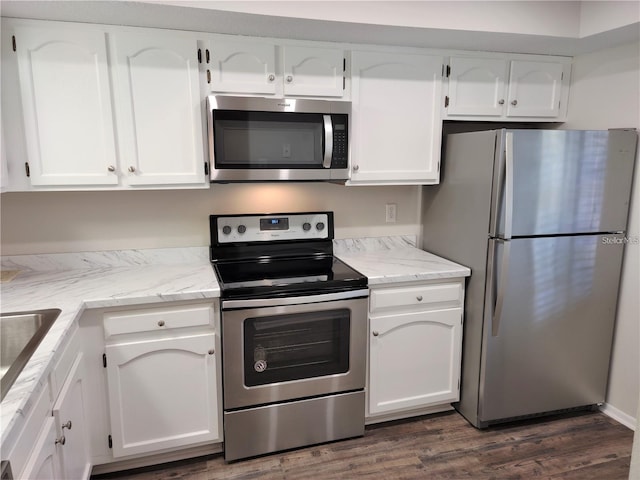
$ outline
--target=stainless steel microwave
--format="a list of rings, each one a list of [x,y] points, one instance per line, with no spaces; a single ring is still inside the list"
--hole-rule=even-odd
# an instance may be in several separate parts
[[[293,181],[325,181],[342,182],[348,179],[349,127],[348,123],[351,106],[349,102],[291,99],[277,99],[257,97],[239,97],[212,95],[207,98],[210,182]]]

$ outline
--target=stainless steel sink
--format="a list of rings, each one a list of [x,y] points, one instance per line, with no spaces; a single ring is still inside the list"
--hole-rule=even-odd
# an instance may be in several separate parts
[[[60,313],[60,309],[49,309],[45,310],[5,313],[0,314],[0,371],[1,375],[0,386],[0,400],[3,399],[30,358]]]

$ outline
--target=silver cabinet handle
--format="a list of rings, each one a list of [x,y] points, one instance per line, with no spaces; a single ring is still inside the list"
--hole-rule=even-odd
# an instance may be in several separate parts
[[[290,75],[289,74],[286,78],[287,83],[291,83],[293,81],[293,77]]]
[[[504,99],[500,99],[498,102],[499,105],[504,105],[505,101]]]
[[[331,115],[323,115],[324,133],[324,147],[323,168],[330,168],[333,154],[333,128],[331,119]]]
[[[58,444],[65,445],[66,441],[66,439],[64,435],[62,435],[62,436],[56,439],[55,442],[56,446]]]
[[[273,74],[269,74],[268,76],[268,80],[271,82],[273,82],[275,79],[275,75]]]
[[[161,320],[156,324],[161,327],[165,325],[165,321]]]
[[[372,335],[377,337],[379,334],[379,332],[377,331],[372,331]]]
[[[115,172],[116,169],[115,166],[111,165],[110,164],[107,168],[108,171],[111,172]]]
[[[215,353],[214,349],[210,349],[208,352],[209,355],[213,355]]]
[[[518,102],[516,101],[518,100],[512,100],[511,103],[511,105],[516,106]]]
[[[354,165],[353,167],[353,171],[355,172],[359,170],[359,166],[358,165]]]
[[[134,173],[136,170],[137,169],[133,166],[129,166],[128,170],[130,173]]]
[[[421,302],[423,300],[423,296],[417,296],[416,298],[418,302]]]
[[[72,421],[70,420],[64,424],[62,425],[62,429],[64,429],[66,428],[70,430],[72,429]]]

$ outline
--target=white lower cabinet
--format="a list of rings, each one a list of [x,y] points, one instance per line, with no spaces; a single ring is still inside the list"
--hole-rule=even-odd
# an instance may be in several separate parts
[[[109,396],[114,457],[152,452],[166,448],[184,446],[197,442],[212,441],[218,439],[218,427],[216,407],[216,386],[214,344],[216,334],[209,333],[180,337],[112,345],[106,347]]]
[[[37,440],[32,454],[29,459],[23,472],[18,478],[34,480],[55,480],[63,478],[60,457],[58,453],[58,445],[59,441],[56,437],[56,426],[53,417],[48,417],[45,421],[40,435]]]
[[[74,334],[39,396],[35,401],[30,415],[25,426],[9,456],[15,478],[56,480],[63,479],[77,480],[90,478],[91,464],[88,437],[88,424],[85,412],[85,387],[84,354],[79,352],[78,337]],[[52,404],[50,392],[55,400]]]
[[[459,400],[459,382],[460,378],[464,283],[460,280],[443,284],[433,283],[396,287],[372,288],[370,303],[369,360],[367,415],[372,417],[443,406],[448,409],[450,403]]]
[[[85,479],[89,478],[91,471],[90,455],[88,447],[88,437],[87,428],[88,424],[84,408],[85,397],[84,376],[84,365],[83,354],[79,353],[76,358],[53,409],[53,415],[55,422],[62,468],[66,479]]]
[[[213,325],[215,315],[212,304],[169,306],[104,314],[104,330],[107,341],[105,357],[112,454],[114,458],[135,455],[156,453],[163,450],[221,440],[221,431],[217,355],[218,339]]]

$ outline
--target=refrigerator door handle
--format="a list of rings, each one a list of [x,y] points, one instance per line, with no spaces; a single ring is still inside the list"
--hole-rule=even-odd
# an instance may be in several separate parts
[[[492,190],[489,235],[489,237],[498,237],[499,220],[504,186],[504,175],[505,153],[504,138],[506,130],[502,129],[496,137],[496,144],[494,156],[494,174],[493,183],[494,187]]]
[[[503,252],[501,261],[500,272],[498,279],[496,298],[492,317],[492,336],[494,337],[498,336],[502,314],[506,287],[508,280],[509,263],[510,257],[511,242],[498,239],[495,240],[503,244]],[[498,258],[496,254],[494,258]]]
[[[514,134],[511,132],[506,132],[505,139],[505,213],[504,234],[504,238],[508,240],[512,238],[513,212],[513,199],[514,177],[513,167],[514,165],[514,153],[513,148]]]

